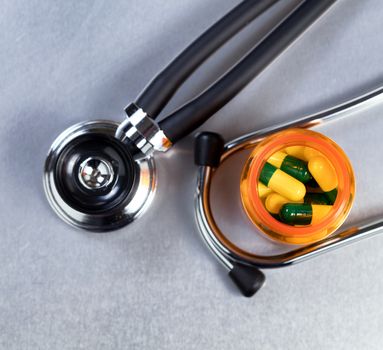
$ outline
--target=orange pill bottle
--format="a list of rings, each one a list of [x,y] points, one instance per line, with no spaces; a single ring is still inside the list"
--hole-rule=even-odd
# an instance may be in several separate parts
[[[333,141],[320,133],[304,129],[289,129],[271,135],[259,143],[251,153],[245,165],[241,175],[240,186],[241,200],[244,209],[250,219],[258,229],[272,239],[281,242],[293,244],[308,244],[321,240],[330,235],[340,227],[346,219],[351,209],[355,196],[355,182],[354,173],[350,161],[342,149]],[[321,220],[313,224],[302,226],[292,226],[279,221],[267,211],[258,192],[258,183],[262,169],[269,158],[277,152],[293,146],[303,146],[321,153],[332,165],[336,173],[338,180],[337,196],[328,214]]]

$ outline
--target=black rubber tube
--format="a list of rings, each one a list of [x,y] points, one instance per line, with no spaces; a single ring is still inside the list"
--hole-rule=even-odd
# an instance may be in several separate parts
[[[166,68],[153,79],[136,100],[136,104],[146,112],[151,118],[156,118],[180,86],[206,59],[250,22],[279,0],[245,0],[233,9],[206,31],[173,60]]]
[[[302,4],[275,29],[266,38],[227,73],[215,83],[201,94],[167,117],[159,123],[166,136],[174,143],[191,132],[202,124],[228,102],[250,82],[255,77],[260,73],[300,35],[337,0],[307,0]]]

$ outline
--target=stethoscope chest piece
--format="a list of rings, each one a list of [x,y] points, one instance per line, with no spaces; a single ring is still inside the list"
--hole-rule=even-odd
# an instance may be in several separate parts
[[[50,149],[45,163],[44,174],[44,187],[49,203],[60,217],[65,221],[74,226],[93,231],[107,231],[116,229],[130,223],[144,211],[150,203],[156,187],[155,165],[154,160],[151,156],[143,157],[136,152],[134,146],[130,147],[114,136],[119,124],[111,121],[92,121],[77,124],[64,131],[55,141]]]

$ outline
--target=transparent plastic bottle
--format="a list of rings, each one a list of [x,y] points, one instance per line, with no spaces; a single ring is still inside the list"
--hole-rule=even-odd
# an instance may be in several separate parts
[[[257,145],[252,152],[245,165],[241,175],[240,190],[243,207],[249,218],[261,231],[274,240],[292,244],[306,244],[318,241],[332,234],[346,219],[351,209],[355,196],[355,181],[353,169],[348,158],[342,149],[333,141],[320,133],[304,129],[289,129],[271,135]],[[291,146],[305,146],[318,151],[325,156],[334,168],[338,178],[337,196],[329,213],[317,223],[303,226],[296,226],[288,225],[274,218],[266,209],[258,193],[258,183],[261,172],[266,161],[275,153]]]

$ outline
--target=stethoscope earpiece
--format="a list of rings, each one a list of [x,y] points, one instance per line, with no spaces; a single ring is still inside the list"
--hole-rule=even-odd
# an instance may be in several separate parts
[[[224,149],[224,139],[220,134],[212,132],[201,132],[196,136],[194,154],[195,158],[194,160],[196,165],[201,166],[209,166],[213,168],[218,167],[220,163],[220,159]]]
[[[241,292],[243,296],[247,297],[251,297],[263,287],[265,283],[266,278],[262,271],[255,267],[238,263],[234,263],[232,268],[228,274],[231,279],[237,287]]]

